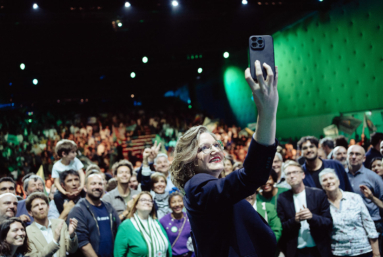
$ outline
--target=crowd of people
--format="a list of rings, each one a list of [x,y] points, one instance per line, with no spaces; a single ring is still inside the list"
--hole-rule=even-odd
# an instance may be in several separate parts
[[[31,129],[25,139],[23,135],[12,135],[3,128],[2,138],[2,158],[6,164],[7,171],[0,179],[0,256],[107,256],[196,256],[195,248],[203,249],[207,243],[196,242],[194,236],[205,238],[211,247],[226,248],[207,231],[191,231],[192,223],[198,221],[211,227],[211,218],[201,214],[198,205],[214,197],[214,190],[205,195],[193,191],[201,188],[190,186],[193,169],[213,168],[222,161],[224,169],[217,177],[237,183],[235,179],[253,164],[244,158],[250,153],[261,160],[265,153],[255,147],[252,133],[245,133],[235,126],[231,127],[216,124],[211,132],[204,127],[197,126],[199,135],[211,135],[204,144],[198,146],[198,154],[208,155],[213,151],[220,153],[202,163],[192,162],[185,166],[183,162],[191,156],[195,142],[187,141],[186,126],[203,124],[201,117],[195,117],[182,125],[180,121],[173,123],[159,117],[152,120],[142,117],[127,123],[112,116],[113,126],[103,126],[98,116],[85,126],[57,122],[58,127],[44,128],[39,136]],[[234,198],[239,197],[248,201],[242,208],[248,213],[236,215],[252,215],[257,224],[262,221],[249,208],[256,211],[271,229],[277,244],[276,249],[269,249],[273,256],[380,256],[383,244],[383,162],[383,133],[373,133],[368,147],[348,140],[344,137],[318,139],[312,136],[305,136],[295,143],[289,142],[282,146],[275,146],[276,152],[273,159],[268,158],[266,165],[272,168],[269,176],[256,192],[241,192],[227,197],[227,202],[213,201],[208,208],[219,216],[215,209],[225,212],[225,206]],[[182,156],[170,141],[183,137],[178,146],[188,153]],[[45,179],[36,173],[40,166],[44,167]],[[199,196],[196,207],[189,195]],[[223,228],[225,223],[223,217],[219,226]],[[182,169],[192,173],[176,173]],[[235,187],[235,183],[221,187]],[[141,141],[134,145],[135,138]],[[264,152],[273,151],[265,147]],[[242,244],[246,244],[247,239],[243,239]]]

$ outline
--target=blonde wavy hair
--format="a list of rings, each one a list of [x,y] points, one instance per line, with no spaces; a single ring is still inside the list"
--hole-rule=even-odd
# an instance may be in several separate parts
[[[187,131],[177,142],[175,149],[173,162],[170,167],[171,179],[174,185],[179,189],[183,189],[187,181],[191,179],[195,174],[195,166],[194,161],[197,155],[198,151],[198,140],[201,134],[205,133],[209,133],[215,140],[217,140],[216,136],[212,133],[204,126],[194,126]]]

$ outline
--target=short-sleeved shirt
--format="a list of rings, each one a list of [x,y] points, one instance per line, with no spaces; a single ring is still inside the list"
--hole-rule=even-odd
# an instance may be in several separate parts
[[[105,203],[101,203],[101,206],[95,206],[91,205],[97,220],[99,228],[100,235],[99,247],[99,251],[97,255],[100,257],[113,257],[113,233],[112,235],[110,216],[104,204]]]
[[[69,163],[69,165],[66,165],[62,164],[61,160],[57,161],[53,166],[52,171],[52,178],[58,178],[60,173],[67,170],[75,170],[77,171],[83,168],[84,166],[79,159],[75,157],[74,160]]]

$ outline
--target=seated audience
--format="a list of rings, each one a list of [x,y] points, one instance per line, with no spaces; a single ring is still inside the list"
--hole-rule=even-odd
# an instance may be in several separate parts
[[[32,251],[27,255],[32,257],[39,256],[45,256],[66,257],[67,253],[73,253],[77,250],[78,244],[78,240],[75,232],[77,225],[77,219],[70,219],[68,228],[64,220],[60,219],[48,219],[49,201],[48,197],[44,193],[36,192],[28,196],[26,200],[26,207],[30,215],[34,218],[34,222],[26,229],[29,240],[29,245]]]
[[[377,157],[381,157],[383,156],[380,152],[380,146],[382,141],[383,143],[383,133],[377,132],[372,134],[371,135],[370,140],[371,147],[366,154],[366,158],[363,164],[364,164],[365,167],[368,167],[373,159]]]
[[[257,192],[252,195],[248,196],[246,199],[254,208],[266,221],[275,234],[277,242],[278,242],[282,234],[282,225],[280,220],[278,216],[274,205],[270,204],[271,203],[257,201]]]
[[[0,223],[0,256],[5,257],[23,257],[27,255],[30,251],[28,240],[28,237],[26,233],[26,227],[24,223],[18,218],[14,218],[14,217]]]
[[[169,194],[166,190],[167,182],[166,176],[162,173],[158,172],[154,172],[150,177],[143,174],[141,187],[143,191],[148,191],[152,190],[154,193],[154,199],[158,218],[160,219],[167,214],[168,214],[172,211],[170,210],[168,202]]]
[[[169,206],[172,211],[172,213],[165,215],[160,221],[167,234],[171,245],[172,253],[172,257],[189,257],[194,256],[194,250],[192,245],[192,241],[190,233],[191,232],[191,228],[189,219],[186,213],[182,211],[184,207],[182,194],[177,191],[169,195]]]
[[[383,158],[381,157],[376,157],[371,160],[370,166],[369,168],[374,172],[380,176],[383,177],[383,164],[382,160]]]
[[[102,177],[98,174],[93,174],[85,178],[85,185],[86,197],[79,200],[70,212],[68,216],[67,223],[74,217],[78,222],[76,232],[78,239],[78,243],[79,251],[77,251],[78,256],[90,256],[109,257],[113,256],[113,250],[115,237],[120,221],[117,213],[110,203],[101,201],[101,197],[103,193],[103,182]]]
[[[261,186],[261,191],[257,194],[256,199],[257,197],[257,202],[263,203],[264,202],[269,203],[273,205],[276,210],[277,206],[277,200],[279,195],[284,192],[289,190],[288,188],[280,187],[275,187],[275,183],[278,177],[277,173],[272,169],[270,173],[269,179],[267,181],[265,185]]]
[[[111,191],[103,197],[103,201],[109,203],[115,209],[121,220],[124,219],[123,213],[127,206],[127,203],[131,200],[133,196],[138,194],[139,192],[130,188],[129,185],[130,179],[132,175],[133,169],[133,165],[129,161],[125,160],[121,160],[112,166],[113,173],[117,181],[117,187]]]
[[[68,215],[70,211],[74,206],[81,198],[85,197],[85,190],[79,191],[80,185],[80,176],[77,170],[73,170],[62,171],[59,175],[60,183],[62,187],[67,193],[64,198],[63,206],[57,207],[54,200],[50,202],[49,206],[48,219],[56,219],[60,218],[61,219],[66,220]],[[61,213],[59,209],[62,209]]]
[[[10,193],[5,193],[0,195],[0,223],[6,220],[16,216],[18,203],[17,198],[14,194]]]
[[[154,203],[152,196],[149,192],[140,192],[134,201],[132,209],[127,218],[119,227],[115,242],[114,253],[114,257],[120,257],[153,256],[172,256],[172,249],[166,233],[164,229],[158,220],[155,214]]]
[[[32,175],[30,176],[25,178],[23,184],[24,192],[25,192],[27,196],[35,192],[44,192],[45,184],[44,180],[40,177],[36,175]],[[30,216],[26,208],[25,203],[26,199],[18,202],[17,211],[16,217],[19,217],[22,221],[26,223],[27,226],[31,224],[33,221],[33,217]]]
[[[318,175],[323,169],[327,168],[331,168],[335,170],[340,180],[340,188],[345,191],[353,192],[353,188],[351,186],[346,172],[342,165],[338,162],[333,160],[323,160],[319,158],[318,153],[318,139],[312,136],[307,136],[301,138],[298,143],[298,147],[302,152],[305,162],[302,166],[305,173],[305,177],[303,181],[306,186],[312,187],[316,187],[322,189],[320,184]]]
[[[224,161],[224,169],[222,173],[221,174],[222,177],[226,177],[228,175],[232,172],[234,171],[234,166],[235,162],[232,156],[230,155],[226,155]]]
[[[278,215],[282,223],[282,247],[286,257],[301,257],[311,256],[315,257],[324,256],[331,256],[331,233],[333,225],[328,201],[325,193],[319,189],[306,186],[303,182],[305,174],[302,168],[297,162],[292,161],[288,161],[284,164],[283,171],[285,174],[287,183],[293,188],[279,195],[278,200],[277,209]]]
[[[331,248],[334,256],[371,256],[371,251],[374,256],[380,256],[378,240],[378,234],[376,230],[375,225],[360,195],[350,192],[345,192],[339,188],[339,180],[336,173],[333,169],[323,169],[319,175],[322,186],[326,193],[330,204],[330,210],[333,221],[332,238]]]
[[[71,140],[64,139],[59,141],[56,145],[56,153],[61,159],[54,164],[52,170],[52,178],[54,178],[54,185],[56,186],[57,190],[54,196],[54,200],[57,208],[60,213],[63,211],[63,205],[66,198],[65,196],[69,193],[62,188],[60,181],[60,177],[59,174],[67,170],[76,170],[80,176],[80,187],[77,189],[80,193],[84,187],[84,181],[85,177],[83,169],[84,166],[79,159],[76,158],[77,152],[77,147],[76,143]]]
[[[343,166],[346,170],[347,166],[347,149],[345,147],[341,146],[338,146],[334,148],[332,156],[332,159],[339,161]]]

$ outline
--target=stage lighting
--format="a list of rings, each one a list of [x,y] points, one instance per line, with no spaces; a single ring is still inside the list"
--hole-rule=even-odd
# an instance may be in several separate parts
[[[188,108],[191,109],[192,107],[192,105],[188,105]]]
[[[118,27],[122,27],[122,23],[120,22],[117,23]]]
[[[137,75],[133,72],[131,72],[130,76],[132,77],[130,78],[135,78],[136,76]]]
[[[38,8],[38,4],[34,3],[33,5],[33,9],[37,9]]]
[[[144,63],[147,63],[148,61],[148,59],[145,55],[142,59],[143,64]]]
[[[37,79],[33,79],[33,81],[32,81],[34,85],[37,85],[38,84],[38,80]]]
[[[228,58],[229,57],[229,53],[227,52],[226,52],[223,54],[224,58]]]
[[[198,73],[202,73],[203,69],[202,68],[198,68]]]
[[[246,0],[242,0],[242,4],[245,5],[249,4],[248,3],[248,1]]]
[[[25,64],[23,63],[20,64],[20,69],[23,70],[25,69]]]
[[[131,94],[131,98],[134,98],[134,94]]]
[[[125,2],[125,7],[130,7],[131,6],[130,2]]]
[[[178,4],[178,1],[174,1],[176,0],[172,1],[172,6],[174,6],[174,7],[178,6],[179,2]]]

